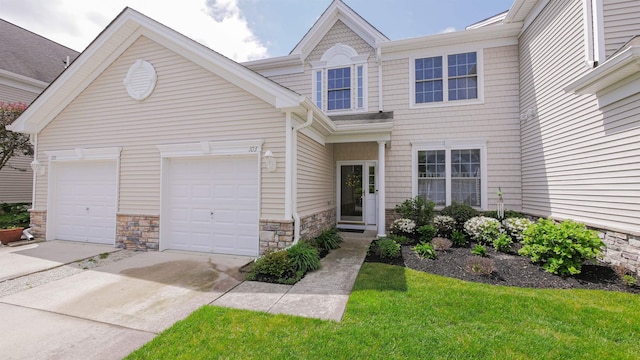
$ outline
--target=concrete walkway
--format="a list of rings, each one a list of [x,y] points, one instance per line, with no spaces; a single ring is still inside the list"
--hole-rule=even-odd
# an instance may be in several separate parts
[[[301,281],[294,285],[283,285],[249,281],[243,282],[213,302],[212,305],[226,307],[266,312],[274,314],[285,314],[327,320],[341,321],[349,296],[361,266],[364,261],[370,243],[375,237],[375,231],[368,231],[361,234],[348,232],[342,233],[344,241],[339,249],[334,250],[321,260],[321,268],[314,272],[308,273]]]

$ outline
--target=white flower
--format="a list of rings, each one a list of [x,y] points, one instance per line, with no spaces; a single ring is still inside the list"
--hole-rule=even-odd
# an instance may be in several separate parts
[[[404,218],[402,218],[394,221],[391,227],[392,233],[395,230],[399,231],[399,232],[411,234],[415,231],[416,224],[413,220]]]

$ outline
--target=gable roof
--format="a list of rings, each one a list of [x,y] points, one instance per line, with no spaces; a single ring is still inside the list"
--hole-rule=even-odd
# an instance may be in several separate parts
[[[352,9],[341,0],[334,0],[291,52],[290,55],[299,55],[304,60],[339,19],[342,22],[357,34],[372,47],[375,48],[376,44],[389,41],[389,39]]]
[[[0,18],[0,70],[15,74],[46,83],[52,82],[65,68],[67,58],[68,56],[71,63],[79,54],[78,52],[13,24]]]
[[[48,124],[130,46],[140,37],[144,36],[179,54],[279,109],[295,111],[313,111],[315,118],[323,122],[331,122],[314,104],[305,97],[296,93],[193,40],[132,9],[127,7],[109,24],[65,72],[60,75],[9,128],[13,131],[27,133],[38,133]]]

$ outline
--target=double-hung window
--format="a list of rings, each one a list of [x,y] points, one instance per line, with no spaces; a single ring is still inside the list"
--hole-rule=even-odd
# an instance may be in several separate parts
[[[327,72],[327,109],[330,110],[351,109],[351,67],[344,67],[346,68],[330,69]]]
[[[470,52],[413,59],[413,104],[417,105],[424,104],[444,103],[462,100],[470,100],[479,99],[480,88],[479,83],[479,59],[478,52]]]
[[[462,203],[478,208],[486,207],[486,173],[485,146],[480,146],[457,144],[450,146],[445,144],[432,146],[431,144],[426,146],[419,145],[414,147],[414,194],[432,202],[441,207],[456,203]]]

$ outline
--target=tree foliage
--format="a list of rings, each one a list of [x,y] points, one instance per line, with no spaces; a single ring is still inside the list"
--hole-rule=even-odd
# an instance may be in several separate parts
[[[29,156],[33,155],[33,148],[29,141],[29,137],[24,134],[8,131],[6,127],[14,122],[20,114],[22,114],[27,107],[27,105],[23,103],[10,103],[0,102],[0,170],[6,165],[11,158],[17,155],[24,155]]]

